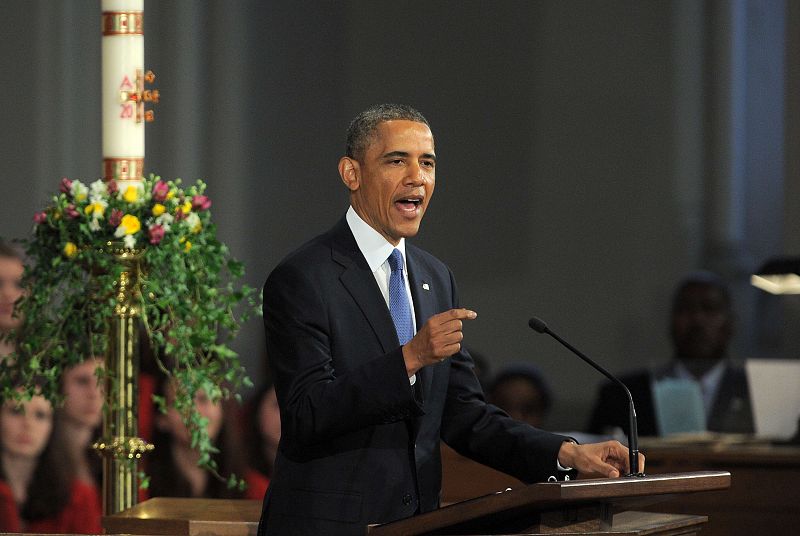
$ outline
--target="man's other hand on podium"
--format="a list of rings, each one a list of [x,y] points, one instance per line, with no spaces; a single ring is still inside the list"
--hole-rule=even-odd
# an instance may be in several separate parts
[[[587,478],[598,477],[617,478],[622,474],[629,474],[629,449],[616,440],[611,440],[599,443],[579,444],[572,442],[563,442],[558,454],[558,461],[560,465],[578,470],[579,477]],[[638,458],[639,464],[638,473],[644,473],[645,456],[640,452]]]

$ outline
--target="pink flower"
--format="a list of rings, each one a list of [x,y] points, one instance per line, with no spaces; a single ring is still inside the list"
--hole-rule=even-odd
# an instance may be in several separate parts
[[[118,209],[112,209],[109,218],[109,225],[116,228],[120,225],[123,215],[122,211]]]
[[[66,194],[70,194],[71,192],[72,181],[69,179],[65,177],[64,176],[61,180],[60,185],[60,191]]]
[[[162,240],[165,234],[165,230],[162,225],[154,224],[149,227],[149,238],[150,244],[155,245],[159,244]]]
[[[117,183],[113,179],[108,181],[106,185],[107,189],[109,195],[114,195],[118,190],[119,189]]]
[[[192,206],[194,210],[207,210],[211,205],[211,201],[207,196],[203,195],[195,195],[192,199]]]
[[[71,219],[76,219],[79,215],[79,213],[76,208],[73,204],[68,204],[64,211],[64,212],[67,217]]]
[[[155,183],[153,187],[153,199],[157,202],[163,202],[166,198],[169,192],[169,187],[167,183],[160,180]]]
[[[46,222],[47,218],[47,214],[46,213],[42,211],[35,214],[33,218],[35,223],[37,224],[41,224]]]

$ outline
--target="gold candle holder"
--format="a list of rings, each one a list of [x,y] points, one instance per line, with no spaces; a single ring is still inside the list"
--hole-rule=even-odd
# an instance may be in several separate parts
[[[103,511],[106,516],[131,508],[138,502],[138,460],[154,447],[138,437],[138,384],[139,362],[138,333],[140,294],[139,279],[142,250],[132,250],[109,244],[108,251],[122,268],[115,285],[114,295],[116,303],[109,327],[109,343],[105,366],[107,407],[104,413],[103,436],[94,446],[103,457]]]

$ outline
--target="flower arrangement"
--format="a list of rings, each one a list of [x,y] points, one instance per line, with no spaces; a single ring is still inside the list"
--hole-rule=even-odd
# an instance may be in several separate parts
[[[116,305],[114,286],[123,268],[111,251],[127,251],[137,264],[139,291],[134,294],[142,328],[163,372],[172,377],[176,392],[175,407],[181,412],[192,435],[192,442],[201,452],[200,464],[215,472],[214,449],[206,432],[206,420],[194,410],[193,395],[201,390],[214,400],[238,396],[237,390],[251,384],[237,356],[227,345],[249,314],[258,310],[254,289],[236,283],[243,275],[243,265],[231,257],[226,246],[217,240],[210,210],[211,204],[202,181],[183,189],[180,180],[166,181],[152,175],[145,180],[120,187],[115,181],[95,181],[88,185],[78,180],[61,179],[60,190],[48,207],[35,215],[33,238],[22,242],[30,262],[22,282],[27,292],[15,309],[23,318],[23,326],[6,336],[16,339],[18,351],[0,366],[0,383],[4,398],[32,395],[35,388],[56,403],[60,398],[59,380],[63,370],[92,356],[104,355],[108,347],[108,326]]]

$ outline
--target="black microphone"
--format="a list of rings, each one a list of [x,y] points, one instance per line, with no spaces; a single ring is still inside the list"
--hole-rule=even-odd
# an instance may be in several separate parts
[[[627,476],[631,477],[636,476],[641,477],[646,475],[638,471],[639,464],[638,461],[639,456],[638,445],[638,431],[636,414],[632,397],[630,392],[626,385],[613,375],[548,328],[547,323],[536,317],[529,319],[529,326],[535,331],[539,333],[546,333],[616,384],[620,386],[626,393],[629,403],[629,430],[627,435],[629,452],[629,467],[630,471]]]

